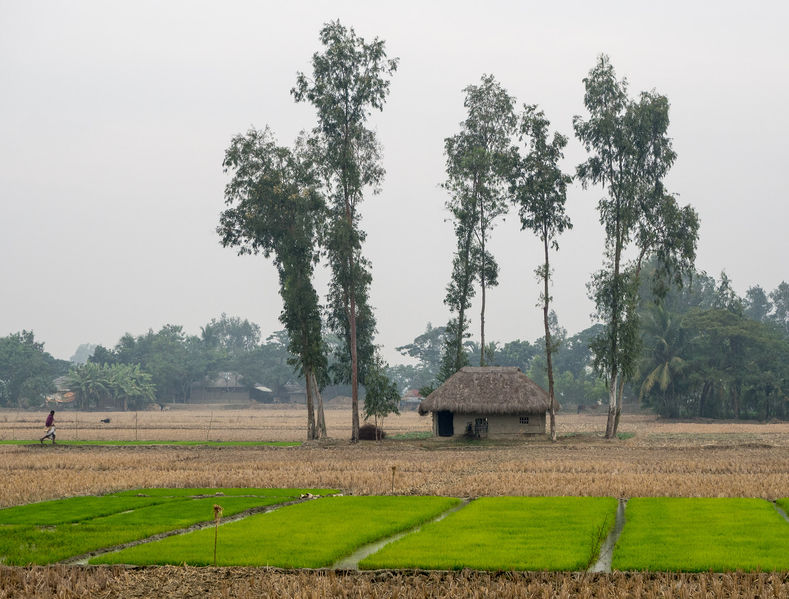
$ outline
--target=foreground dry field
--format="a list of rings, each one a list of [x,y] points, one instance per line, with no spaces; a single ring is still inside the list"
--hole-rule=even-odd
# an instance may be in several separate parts
[[[338,488],[353,494],[376,494],[392,492],[391,467],[396,467],[395,493],[463,496],[504,495],[709,496],[783,497],[789,494],[789,423],[667,423],[648,415],[625,415],[620,429],[636,435],[625,440],[606,441],[600,437],[604,415],[562,415],[559,419],[560,440],[555,445],[542,438],[517,442],[471,442],[431,439],[349,443],[349,413],[338,410],[327,413],[332,440],[295,447],[81,447],[25,445],[0,445],[0,506],[81,494],[92,494],[146,486],[257,486]],[[146,439],[288,440],[301,438],[302,410],[260,410],[200,412],[140,412],[134,429],[134,414],[78,413],[76,422],[91,423],[94,429],[81,428],[79,438]],[[5,437],[37,439],[42,414],[0,413],[0,433]],[[429,419],[408,413],[386,420],[390,434],[427,430]],[[59,422],[59,439],[71,438],[68,419],[76,414],[62,413]],[[95,427],[103,417],[109,417],[111,429]]]
[[[169,567],[136,569],[67,567],[56,566],[47,568],[0,568],[0,599],[15,597],[41,597],[126,599],[148,597],[167,597],[181,599],[216,598],[279,598],[310,599],[336,597],[358,599],[397,598],[402,599],[443,598],[517,598],[566,599],[570,597],[619,599],[640,598],[670,598],[697,599],[722,598],[789,599],[789,573],[669,574],[616,573],[610,574],[443,572],[288,572],[259,568],[209,568]]]
[[[24,445],[0,445],[0,506],[73,495],[101,493],[145,486],[221,487],[226,486],[328,487],[355,494],[392,493],[392,467],[395,471],[395,494],[436,494],[469,497],[486,495],[739,496],[773,499],[789,495],[789,423],[666,422],[649,415],[624,415],[620,430],[635,435],[624,440],[606,441],[599,435],[604,426],[604,414],[559,415],[560,440],[555,445],[541,438],[519,442],[468,442],[431,439],[349,443],[349,410],[327,411],[330,441],[294,447],[83,447]],[[698,597],[789,597],[788,575],[619,575],[440,573],[367,573],[283,572],[271,570],[154,568],[134,569],[52,567],[48,568],[0,568],[0,598],[44,596],[81,597],[211,596],[266,597],[473,597],[477,596]],[[208,410],[125,413],[58,413],[58,439],[299,440],[303,437],[304,410],[275,408],[251,410]],[[0,439],[38,439],[43,413],[0,412]],[[429,431],[430,420],[410,412],[385,422],[389,434]]]

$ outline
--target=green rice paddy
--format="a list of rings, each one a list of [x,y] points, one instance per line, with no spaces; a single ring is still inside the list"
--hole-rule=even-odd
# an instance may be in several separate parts
[[[369,496],[365,497],[331,497],[282,508],[272,512],[253,516],[220,526],[217,565],[264,565],[291,568],[312,568],[329,566],[361,546],[410,528],[431,519],[459,503],[459,499],[439,497],[411,496]],[[156,564],[174,564],[207,565],[213,563],[214,529],[204,529],[183,535],[174,536],[94,558],[89,563]]]
[[[614,525],[617,501],[611,498],[554,497],[491,497],[478,499],[442,520],[428,524],[420,531],[392,543],[359,563],[364,569],[397,568],[507,570],[584,570],[597,555],[600,544]]]
[[[29,504],[0,510],[0,564],[18,565],[50,563],[104,548],[146,538],[163,532],[184,528],[214,519],[213,505],[218,504],[223,507],[223,516],[229,516],[254,508],[281,503],[298,497],[304,491],[300,489],[233,489],[237,496],[193,498],[187,489],[156,489],[163,493],[155,497],[120,496],[79,497]],[[173,492],[170,497],[163,492]],[[136,494],[139,490],[126,493]]]
[[[381,542],[382,548],[359,562],[360,569],[389,568],[512,570],[584,570],[597,559],[600,545],[614,525],[617,501],[612,498],[554,497],[491,497],[478,499],[460,508],[460,499],[424,496],[320,497],[338,493],[329,489],[215,488],[151,488],[125,490],[110,495],[77,497],[0,509],[0,564],[17,565],[52,563],[212,521],[214,504],[222,505],[225,518],[256,508],[286,503],[308,493],[319,498],[222,524],[218,530],[218,564],[316,568],[329,567],[368,544]],[[614,550],[613,568],[619,570],[676,571],[789,570],[789,523],[776,508],[789,512],[789,498],[779,499],[775,505],[760,499],[724,498],[635,498],[628,501],[625,526]],[[212,565],[215,527],[211,526],[94,557],[90,563]],[[453,508],[457,508],[440,521],[430,522]],[[386,545],[385,540],[399,533],[402,537]]]
[[[614,551],[612,568],[620,570],[680,571],[789,570],[789,525],[769,502],[760,499],[740,498],[634,498],[629,501],[626,510],[626,523]]]

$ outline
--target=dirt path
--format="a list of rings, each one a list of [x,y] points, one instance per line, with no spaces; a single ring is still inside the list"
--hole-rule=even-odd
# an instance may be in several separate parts
[[[594,573],[610,573],[612,570],[612,561],[614,548],[625,524],[625,511],[627,500],[619,498],[614,528],[613,528],[601,546],[598,560],[590,567],[588,571]]]
[[[774,507],[781,516],[788,522],[789,522],[789,516],[776,502],[772,502]]]
[[[358,565],[360,561],[378,551],[383,547],[408,535],[418,532],[426,524],[440,521],[452,513],[458,511],[464,507],[469,503],[470,499],[463,498],[460,504],[443,512],[431,520],[408,530],[393,535],[363,546],[349,556],[345,557],[334,564],[330,569],[337,570],[359,570]]]

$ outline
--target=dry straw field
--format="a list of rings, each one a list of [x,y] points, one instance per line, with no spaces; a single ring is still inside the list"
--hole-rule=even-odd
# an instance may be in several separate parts
[[[262,568],[208,568],[168,567],[133,569],[114,567],[100,568],[55,566],[27,568],[0,568],[0,598],[35,597],[126,599],[149,597],[183,599],[220,598],[224,599],[279,598],[310,599],[326,598],[371,599],[396,598],[400,599],[501,598],[568,599],[572,597],[618,599],[685,599],[738,598],[789,599],[789,573],[670,574],[614,573],[610,574],[558,573],[412,572],[351,572],[307,571],[287,572]]]
[[[558,415],[560,439],[555,445],[541,438],[519,442],[464,442],[435,439],[388,440],[350,445],[350,410],[328,410],[327,417],[330,441],[293,447],[143,447],[38,446],[45,413],[0,412],[0,440],[32,439],[31,445],[0,445],[0,506],[81,494],[95,494],[145,486],[198,487],[334,487],[353,494],[384,494],[392,492],[392,471],[395,467],[395,494],[435,494],[468,497],[491,495],[682,496],[779,497],[789,496],[789,423],[666,422],[649,415],[625,415],[619,429],[634,436],[616,441],[603,440],[604,414]],[[87,597],[199,596],[356,597],[463,597],[468,596],[605,597],[789,597],[788,575],[621,575],[438,573],[366,573],[284,572],[267,570],[151,568],[138,570],[51,567],[26,569],[0,568],[0,598],[38,596]],[[302,440],[305,417],[303,409],[272,408],[240,410],[173,410],[132,413],[58,413],[58,439],[157,440]],[[430,420],[410,412],[386,420],[385,427],[390,435],[430,431]]]

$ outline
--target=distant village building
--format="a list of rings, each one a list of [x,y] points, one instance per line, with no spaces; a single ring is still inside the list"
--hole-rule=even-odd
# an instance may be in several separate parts
[[[418,410],[421,415],[432,413],[434,435],[447,437],[467,435],[480,438],[514,438],[545,433],[546,413],[550,406],[549,395],[541,387],[515,367],[464,367],[452,376],[422,402]]]
[[[56,388],[56,393],[45,396],[45,403],[49,408],[49,405],[65,407],[75,405],[76,397],[76,393],[69,389],[69,376],[61,376],[54,379],[53,383]]]
[[[233,372],[222,372],[215,378],[207,378],[202,381],[193,383],[190,394],[190,403],[204,404],[208,403],[223,404],[242,404],[254,401],[269,403],[273,401],[273,394],[271,389],[261,385],[255,385],[249,386],[244,383],[241,374]]]
[[[423,398],[418,389],[409,389],[401,396],[399,408],[401,411],[418,410],[419,407],[424,398]]]
[[[302,385],[292,381],[290,381],[283,386],[285,393],[285,400],[287,403],[306,404],[307,399],[306,394],[306,388]]]

